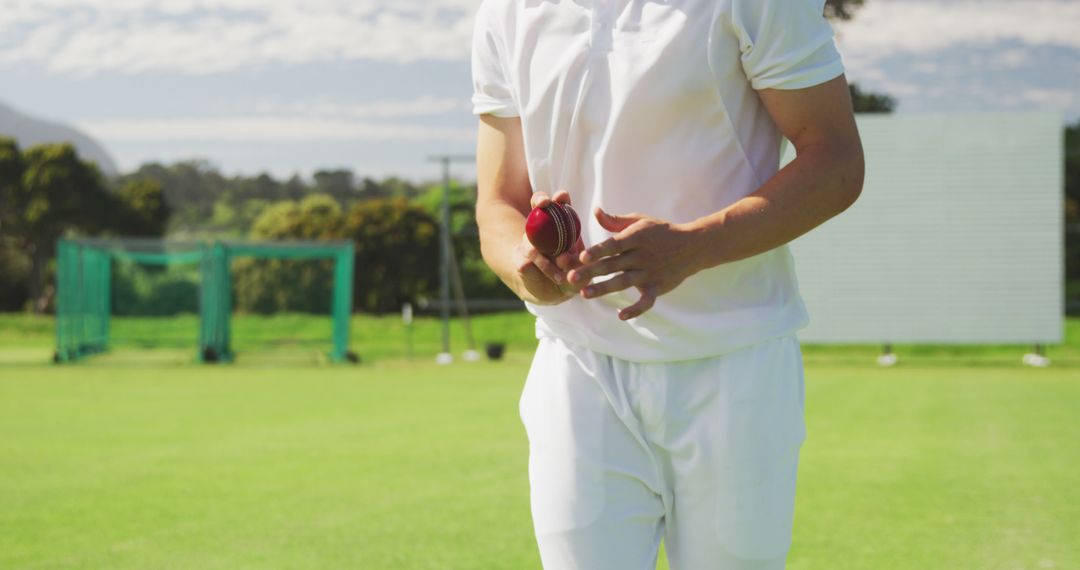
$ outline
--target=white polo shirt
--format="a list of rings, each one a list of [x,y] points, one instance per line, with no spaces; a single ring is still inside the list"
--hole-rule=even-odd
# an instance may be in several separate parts
[[[721,209],[756,190],[778,170],[782,137],[754,91],[762,89],[800,89],[826,82],[844,72],[830,26],[823,17],[823,0],[485,0],[477,15],[473,49],[474,113],[521,118],[530,181],[534,191],[567,190],[582,219],[583,240],[588,247],[610,237],[590,214],[597,205],[614,214],[641,213],[676,222],[688,222]],[[793,260],[786,246],[740,261],[699,272],[659,299],[651,310],[627,323],[619,320],[616,312],[641,296],[635,288],[588,301],[577,297],[557,306],[528,306],[537,319],[537,336],[554,336],[618,358],[638,362],[683,360],[713,356],[791,333],[806,325],[808,318],[797,287]]]

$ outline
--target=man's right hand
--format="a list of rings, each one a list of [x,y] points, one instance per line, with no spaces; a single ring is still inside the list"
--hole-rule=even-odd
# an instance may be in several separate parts
[[[578,289],[567,282],[567,273],[579,265],[579,254],[584,248],[581,239],[568,251],[555,258],[551,258],[541,253],[531,244],[523,232],[520,242],[513,248],[517,269],[517,278],[522,286],[518,292],[524,300],[535,304],[546,305],[560,304],[576,295]],[[530,208],[545,207],[553,201],[570,205],[570,197],[567,191],[559,190],[552,198],[543,192],[535,192],[530,199]]]
[[[565,191],[558,191],[552,196],[532,190],[524,149],[520,119],[481,115],[477,149],[477,221],[484,260],[500,279],[523,300],[537,305],[550,305],[562,303],[577,294],[577,288],[568,283],[566,274],[580,264],[579,255],[584,248],[581,239],[567,252],[553,259],[538,252],[529,242],[524,234],[525,224],[531,209],[548,205],[552,200],[569,204],[571,196]]]

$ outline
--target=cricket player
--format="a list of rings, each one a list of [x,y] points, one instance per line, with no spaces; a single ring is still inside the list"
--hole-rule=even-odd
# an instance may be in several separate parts
[[[783,569],[791,541],[798,455],[805,436],[802,362],[795,332],[808,323],[787,243],[848,208],[862,192],[863,157],[842,65],[820,0],[485,0],[477,13],[473,48],[474,112],[479,116],[477,216],[484,259],[535,315],[539,345],[521,397],[520,412],[530,443],[529,472],[533,525],[545,569],[634,570],[655,568],[661,539],[673,570]],[[551,200],[570,203],[582,216],[582,240],[555,260],[538,253],[522,235],[527,213]],[[780,151],[785,137],[796,148],[797,159],[780,169]]]

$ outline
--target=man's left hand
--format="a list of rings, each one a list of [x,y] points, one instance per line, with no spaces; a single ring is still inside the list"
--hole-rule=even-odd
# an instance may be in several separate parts
[[[602,227],[616,235],[580,253],[581,266],[571,271],[567,277],[571,284],[582,289],[582,297],[589,299],[634,287],[640,291],[641,297],[637,302],[620,310],[618,315],[621,320],[628,320],[641,315],[654,306],[657,297],[673,290],[687,278],[700,270],[699,241],[693,228],[687,224],[676,224],[641,214],[613,215],[597,208],[594,215]],[[594,278],[607,275],[615,275],[607,281],[593,282]]]

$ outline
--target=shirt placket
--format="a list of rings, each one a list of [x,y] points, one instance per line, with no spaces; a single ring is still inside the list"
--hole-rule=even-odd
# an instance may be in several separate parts
[[[615,12],[614,6],[615,0],[595,0],[592,4],[590,10],[590,47],[593,54],[601,54],[609,52],[612,48],[612,40]]]

